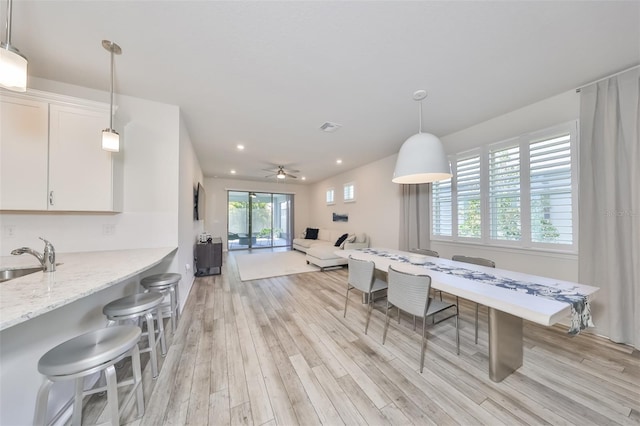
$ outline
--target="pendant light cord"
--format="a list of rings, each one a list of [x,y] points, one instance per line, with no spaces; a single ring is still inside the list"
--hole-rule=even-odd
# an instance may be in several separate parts
[[[110,112],[110,129],[113,130],[113,115],[114,93],[114,55],[113,44],[111,47],[111,78],[110,89],[111,93]]]
[[[422,102],[420,99],[419,104],[419,133],[422,133]]]
[[[6,29],[6,41],[7,47],[11,45],[11,24],[12,18],[11,20],[12,12],[12,0],[8,0],[7,5]]]

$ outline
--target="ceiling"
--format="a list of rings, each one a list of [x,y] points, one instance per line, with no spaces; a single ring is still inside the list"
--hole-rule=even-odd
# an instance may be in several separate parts
[[[314,182],[396,153],[404,140],[418,131],[418,107],[411,94],[421,88],[430,94],[423,104],[423,130],[442,136],[568,90],[640,63],[640,2],[510,1],[489,2],[429,1],[244,2],[176,1],[14,0],[12,42],[29,60],[29,76],[109,91],[109,54],[100,46],[103,38],[119,43],[124,53],[116,58],[115,92],[179,106],[205,176],[265,180],[263,169],[278,165],[299,169],[306,182]],[[327,120],[343,126],[332,134],[318,129]],[[1,16],[4,22],[6,4],[3,0]],[[237,143],[246,146],[241,153],[236,148]]]

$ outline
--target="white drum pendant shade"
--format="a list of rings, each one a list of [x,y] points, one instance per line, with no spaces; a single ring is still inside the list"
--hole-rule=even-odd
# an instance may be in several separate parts
[[[3,45],[0,49],[0,87],[19,92],[26,92],[27,76],[27,61],[25,57],[13,50]]]
[[[102,133],[102,149],[106,151],[113,152],[119,152],[119,134],[115,131],[111,129],[105,129]]]
[[[428,133],[419,133],[407,139],[401,147],[397,158],[395,170],[393,175],[392,182],[403,184],[412,184],[427,183],[442,180],[446,180],[452,176],[449,162],[441,142],[436,136]]]

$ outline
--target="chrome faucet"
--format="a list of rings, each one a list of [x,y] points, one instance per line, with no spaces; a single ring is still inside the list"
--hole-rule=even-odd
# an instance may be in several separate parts
[[[11,251],[11,255],[21,255],[25,253],[30,254],[37,258],[42,266],[44,272],[54,272],[56,264],[55,259],[55,248],[50,242],[43,238],[39,237],[45,244],[44,252],[42,254],[28,247],[22,247]]]

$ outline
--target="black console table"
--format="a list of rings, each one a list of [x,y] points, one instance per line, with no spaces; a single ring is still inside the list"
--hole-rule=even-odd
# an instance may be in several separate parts
[[[205,243],[197,243],[195,249],[195,255],[196,269],[195,276],[199,276],[216,275],[221,274],[222,260],[222,242],[221,238],[211,238],[211,242]]]

